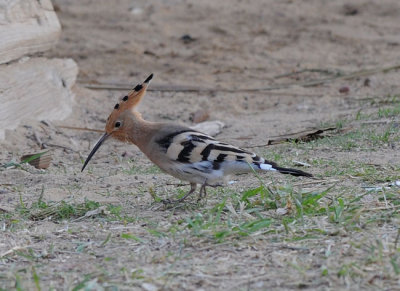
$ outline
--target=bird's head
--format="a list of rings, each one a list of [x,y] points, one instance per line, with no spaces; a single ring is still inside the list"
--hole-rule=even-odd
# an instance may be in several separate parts
[[[128,95],[124,96],[120,102],[115,105],[113,110],[107,120],[105,128],[105,133],[96,144],[90,153],[85,162],[82,168],[82,172],[88,163],[95,153],[105,141],[110,137],[114,138],[121,141],[129,141],[130,139],[129,132],[130,134],[130,129],[134,128],[135,124],[135,120],[141,119],[140,113],[134,110],[140,102],[145,93],[148,86],[154,74],[151,74],[143,83],[138,85],[130,91]]]

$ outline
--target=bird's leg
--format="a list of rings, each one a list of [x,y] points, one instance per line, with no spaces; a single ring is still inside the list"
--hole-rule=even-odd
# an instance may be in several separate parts
[[[207,195],[206,188],[206,183],[202,184],[202,185],[200,189],[199,195],[197,201],[198,203],[204,196],[204,199]]]
[[[206,186],[209,186],[214,188],[217,187],[222,187],[223,185],[224,184],[219,184],[209,185],[205,183],[201,186],[197,202],[199,202],[203,197],[206,198],[207,194],[206,190]]]
[[[196,190],[197,184],[195,183],[191,183],[191,188],[182,198],[175,200],[165,199],[161,201],[165,204],[170,204],[179,203],[183,201]]]

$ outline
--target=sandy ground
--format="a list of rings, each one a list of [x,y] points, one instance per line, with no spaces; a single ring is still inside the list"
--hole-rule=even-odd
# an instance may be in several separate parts
[[[244,147],[266,143],[269,137],[319,126],[355,115],[361,108],[365,112],[375,109],[371,102],[376,96],[383,97],[399,94],[400,80],[399,71],[381,72],[356,78],[331,81],[315,86],[286,85],[369,69],[389,67],[399,63],[400,6],[397,0],[373,1],[321,1],[256,1],[200,1],[188,0],[152,1],[56,0],[55,4],[63,29],[60,42],[46,57],[73,58],[80,67],[79,80],[75,88],[76,104],[72,117],[54,124],[102,129],[115,103],[126,92],[107,90],[90,90],[83,87],[87,83],[127,84],[136,85],[151,73],[155,74],[152,84],[156,87],[169,85],[214,88],[213,92],[172,92],[150,91],[143,100],[140,109],[145,119],[156,121],[172,121],[192,125],[191,116],[198,109],[208,110],[211,120],[220,120],[227,126],[217,138]],[[17,159],[22,155],[40,150],[35,134],[54,151],[52,164],[49,170],[41,171],[28,166],[28,170],[10,169],[0,171],[0,206],[12,210],[22,199],[28,204],[37,200],[42,190],[45,201],[59,201],[73,196],[76,202],[86,199],[120,205],[128,216],[136,218],[129,222],[80,221],[56,223],[49,221],[27,222],[27,231],[5,232],[0,247],[2,253],[17,246],[30,246],[38,248],[54,248],[55,255],[40,258],[37,268],[44,283],[57,289],[70,289],[83,279],[83,273],[99,279],[94,283],[115,282],[121,289],[140,288],[145,290],[168,289],[242,289],[307,288],[325,290],[361,286],[370,288],[387,287],[384,279],[369,286],[368,277],[350,283],[335,276],[320,277],[321,262],[317,259],[322,241],[307,241],[307,249],[284,247],[270,234],[240,241],[233,245],[208,243],[205,238],[182,243],[179,239],[148,236],[145,226],[155,224],[162,226],[165,221],[185,219],[193,214],[192,210],[173,211],[160,209],[154,206],[149,189],[155,189],[160,196],[174,196],[176,187],[166,185],[180,182],[156,170],[135,146],[108,141],[94,157],[86,173],[79,173],[83,161],[99,137],[99,133],[70,130],[49,126],[29,120],[24,125],[7,134],[6,140],[1,142],[0,160],[4,163]],[[318,150],[306,154],[331,159],[399,165],[400,157],[397,147],[390,147],[374,152],[341,152]],[[31,263],[18,259],[3,259],[0,264],[1,278],[10,289],[14,284],[10,277]],[[147,239],[147,244],[118,240],[119,232],[125,230]],[[230,186],[231,191],[241,191],[257,183],[256,177],[240,177],[240,183]],[[307,158],[304,150],[285,147],[287,159]],[[77,242],[90,241],[88,252],[74,253]],[[213,195],[200,208],[213,208],[221,199]],[[115,240],[107,247],[100,248],[93,246],[105,240],[109,232]],[[306,266],[302,272],[284,267],[288,261]],[[370,234],[393,233],[393,228],[383,228]],[[331,241],[346,245],[346,236]],[[255,148],[259,154],[268,154],[268,148]],[[309,170],[318,175],[322,170],[314,167]],[[131,274],[140,269],[142,273],[137,278]],[[288,178],[275,176],[277,182]],[[245,89],[265,89],[249,91]]]

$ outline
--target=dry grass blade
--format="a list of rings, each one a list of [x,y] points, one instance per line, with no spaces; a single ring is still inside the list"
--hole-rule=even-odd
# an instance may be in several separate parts
[[[40,209],[34,212],[33,212],[29,215],[29,219],[36,221],[43,220],[55,215],[57,212],[60,204],[58,203],[56,204],[44,209]]]
[[[31,212],[29,216],[29,219],[36,221],[47,219],[69,219],[73,217],[81,219],[83,218],[100,214],[106,214],[105,207],[97,207],[98,205],[94,206],[98,208],[94,210],[86,203],[72,204],[65,201],[61,201],[56,203],[52,205],[49,205],[45,208],[40,208],[36,210]]]
[[[22,250],[27,248],[26,246],[24,247],[16,246],[11,249],[1,254],[0,253],[0,258],[3,258],[17,251]]]

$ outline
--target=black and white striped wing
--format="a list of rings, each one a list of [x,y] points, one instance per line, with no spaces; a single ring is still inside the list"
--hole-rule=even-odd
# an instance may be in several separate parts
[[[249,163],[255,168],[259,168],[265,161],[264,159],[259,157],[255,154],[225,143],[220,142],[209,136],[199,132],[193,131],[184,131],[182,132],[177,132],[164,138],[159,144],[163,146],[166,151],[166,154],[171,161],[187,164],[190,164],[195,167],[199,167],[206,171],[218,170],[222,169],[226,173],[234,173],[247,172],[250,170]]]

